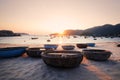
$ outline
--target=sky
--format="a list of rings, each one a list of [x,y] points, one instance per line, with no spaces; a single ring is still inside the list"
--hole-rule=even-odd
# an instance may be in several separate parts
[[[120,0],[0,0],[0,30],[4,29],[7,30],[11,30],[15,32],[23,32],[33,34],[45,34],[54,33],[56,32],[60,33],[67,29],[82,29],[82,30],[96,26],[98,26],[106,24],[116,24],[120,23]]]

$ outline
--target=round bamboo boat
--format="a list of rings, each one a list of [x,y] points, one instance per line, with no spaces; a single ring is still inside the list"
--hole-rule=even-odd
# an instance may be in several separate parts
[[[41,57],[41,54],[44,50],[45,52],[45,49],[41,47],[35,47],[33,48],[27,48],[26,51],[28,56],[33,57]]]
[[[62,45],[62,48],[65,50],[72,50],[76,47],[73,45]]]
[[[77,44],[75,45],[79,48],[87,48],[87,44]]]
[[[44,48],[47,50],[53,49],[51,50],[56,50],[58,46],[58,44],[44,44]]]
[[[87,46],[91,47],[95,47],[95,43],[87,43]]]
[[[97,49],[85,49],[87,50],[83,50],[82,52],[87,59],[89,59],[99,61],[103,61],[108,60],[108,59],[111,55],[112,53],[109,51]]]
[[[12,47],[0,48],[0,58],[7,58],[18,57],[25,53],[26,52],[26,48],[28,47],[23,47],[25,46],[21,47],[23,46],[19,47]]]
[[[41,55],[44,62],[48,65],[56,67],[68,68],[75,67],[79,66],[81,62],[83,59],[83,54],[82,56],[81,52],[77,51],[47,51],[41,54]]]

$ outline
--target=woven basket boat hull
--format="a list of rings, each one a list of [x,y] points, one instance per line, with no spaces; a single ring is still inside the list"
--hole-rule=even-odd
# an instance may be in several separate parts
[[[16,57],[20,56],[25,53],[27,47],[8,47],[4,48],[0,48],[0,58],[7,58]]]
[[[51,49],[56,50],[58,46],[57,44],[45,44],[44,47],[46,50],[50,50]]]
[[[87,43],[87,46],[91,47],[95,47],[95,43]]]
[[[56,67],[68,68],[75,67],[79,66],[82,60],[83,60],[83,56],[80,52],[70,51],[55,51],[51,52],[47,52],[42,54],[43,61],[48,65]],[[77,55],[72,56],[70,56],[66,55],[68,56],[54,55],[50,55],[47,53],[57,53],[55,54],[59,53],[57,54],[61,53],[68,54],[72,54],[72,53]]]
[[[73,50],[75,47],[76,46],[70,45],[64,45],[61,47],[65,50]]]
[[[108,59],[111,55],[112,53],[109,51],[104,50],[100,50],[96,49],[98,50],[94,49],[91,49],[87,50],[83,50],[82,52],[87,59],[99,61],[103,61],[108,60]]]
[[[77,44],[75,45],[79,48],[87,48],[87,44]]]
[[[41,53],[45,50],[39,50],[42,48],[29,48],[25,51],[27,51],[27,55],[31,57],[41,57]]]

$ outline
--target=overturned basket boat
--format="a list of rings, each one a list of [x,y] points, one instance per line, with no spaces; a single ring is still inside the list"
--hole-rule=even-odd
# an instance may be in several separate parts
[[[62,48],[65,50],[72,50],[76,47],[73,45],[62,45]]]
[[[28,56],[33,57],[41,57],[41,53],[45,51],[46,50],[42,47],[36,47],[32,48],[27,48],[26,51]]]
[[[83,54],[82,56],[81,52],[77,51],[46,51],[46,52],[41,54],[42,57],[44,62],[48,65],[56,67],[68,68],[75,67],[79,66],[83,58]]]
[[[24,52],[25,53],[27,47],[9,47],[5,48],[0,48],[0,58],[8,58],[21,56]]]
[[[87,48],[87,44],[77,44],[75,45],[79,48]]]
[[[44,48],[47,50],[52,49],[52,50],[56,50],[58,46],[57,44],[44,44]]]
[[[109,51],[97,49],[85,49],[87,50],[83,50],[82,52],[87,59],[89,59],[99,61],[103,61],[108,60],[108,59],[111,55],[112,53]]]

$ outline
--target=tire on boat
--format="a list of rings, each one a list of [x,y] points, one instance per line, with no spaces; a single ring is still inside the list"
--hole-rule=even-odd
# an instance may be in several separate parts
[[[97,49],[87,49],[82,51],[83,54],[87,59],[99,61],[103,61],[108,60],[108,59],[111,55],[112,53],[109,51]]]
[[[47,51],[41,54],[43,61],[48,65],[55,67],[67,68],[71,68],[79,66],[81,62],[83,59],[83,54],[82,56],[81,52],[77,51],[66,51],[62,50],[64,51]]]

